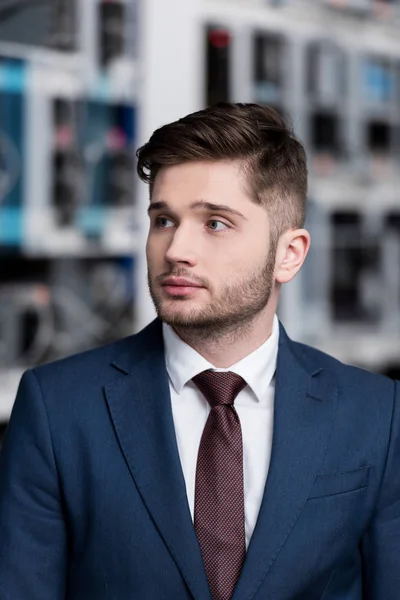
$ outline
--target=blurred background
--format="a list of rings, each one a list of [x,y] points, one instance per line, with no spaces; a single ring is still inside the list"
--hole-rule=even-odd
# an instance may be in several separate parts
[[[147,291],[144,246],[147,233],[147,189],[135,176],[134,152],[156,127],[219,100],[269,103],[290,119],[309,152],[310,188],[307,225],[312,235],[312,249],[302,272],[283,291],[279,314],[292,338],[317,346],[347,362],[398,378],[400,369],[400,0],[0,0],[0,437],[5,428],[22,372],[27,368],[111,341],[140,329],[155,316]]]

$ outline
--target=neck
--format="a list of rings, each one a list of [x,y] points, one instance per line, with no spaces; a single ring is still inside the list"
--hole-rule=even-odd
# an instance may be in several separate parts
[[[229,329],[223,332],[219,332],[217,336],[213,336],[209,332],[202,330],[191,329],[176,327],[174,329],[181,339],[193,348],[216,368],[228,368],[241,360],[250,354],[258,348],[271,336],[275,311],[276,307],[267,306],[264,312],[259,314],[251,322],[243,324],[236,324]]]

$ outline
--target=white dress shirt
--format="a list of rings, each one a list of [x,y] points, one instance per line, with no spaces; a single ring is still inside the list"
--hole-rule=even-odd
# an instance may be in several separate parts
[[[193,520],[194,512],[195,480],[197,456],[202,433],[209,413],[211,409],[206,399],[191,380],[196,375],[205,370],[230,371],[240,375],[248,384],[238,395],[234,404],[241,422],[243,443],[244,465],[245,530],[247,547],[255,527],[263,495],[269,467],[272,443],[274,404],[275,380],[279,335],[279,323],[275,315],[271,336],[265,343],[249,355],[227,369],[217,369],[196,351],[181,339],[169,325],[163,324],[163,334],[165,347],[166,365],[169,377],[171,399],[174,424],[181,464],[185,481],[189,507]]]

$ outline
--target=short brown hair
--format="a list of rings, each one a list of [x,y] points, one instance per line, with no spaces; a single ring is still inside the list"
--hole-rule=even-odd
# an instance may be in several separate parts
[[[269,213],[274,237],[291,228],[298,228],[304,226],[307,192],[307,173],[306,154],[303,146],[280,114],[271,107],[247,103],[219,103],[208,108],[188,115],[176,121],[165,125],[154,131],[148,142],[137,150],[137,171],[140,178],[145,182],[150,184],[150,195],[157,174],[160,168],[192,161],[236,160],[241,162],[255,202],[265,205]]]

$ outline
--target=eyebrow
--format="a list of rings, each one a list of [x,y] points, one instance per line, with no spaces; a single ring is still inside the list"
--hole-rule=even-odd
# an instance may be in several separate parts
[[[199,200],[192,203],[189,208],[193,210],[207,210],[211,212],[225,212],[239,217],[245,220],[248,220],[243,214],[229,206],[211,203],[203,200]],[[167,202],[161,200],[156,202],[151,202],[148,208],[148,215],[153,211],[164,209],[170,210],[169,206]]]

